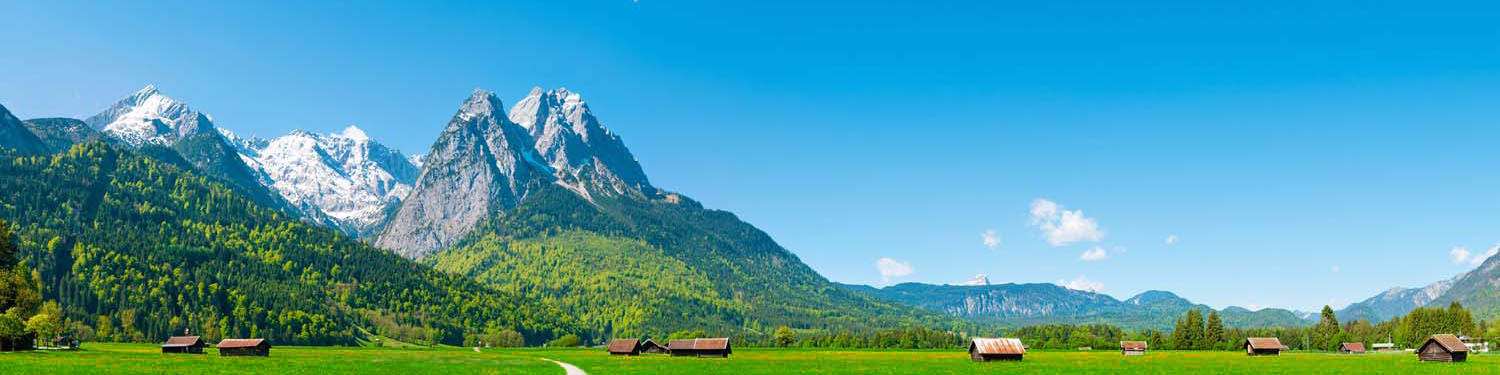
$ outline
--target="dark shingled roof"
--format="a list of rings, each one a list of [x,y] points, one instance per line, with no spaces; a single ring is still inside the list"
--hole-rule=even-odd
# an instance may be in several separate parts
[[[1445,350],[1449,352],[1467,352],[1468,349],[1459,338],[1451,334],[1434,334],[1427,339],[1422,345],[1420,345],[1417,351],[1421,352],[1427,345],[1435,343],[1440,346]]]
[[[161,347],[185,347],[194,345],[201,342],[200,336],[172,336]]]
[[[265,339],[261,339],[226,339],[222,340],[217,344],[216,348],[239,348],[256,347],[266,340]]]
[[[637,339],[614,339],[608,345],[608,352],[613,353],[629,353],[635,350],[639,342]]]

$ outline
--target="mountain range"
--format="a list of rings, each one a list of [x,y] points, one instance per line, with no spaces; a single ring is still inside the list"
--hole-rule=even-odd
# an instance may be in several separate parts
[[[49,278],[66,276],[65,262],[112,238],[131,238],[117,250],[139,260],[218,257],[185,271],[248,275],[252,281],[235,292],[270,309],[275,300],[249,285],[274,285],[331,302],[296,310],[349,325],[386,327],[383,333],[441,332],[450,337],[492,333],[500,325],[520,331],[532,342],[569,332],[595,338],[701,329],[766,336],[776,324],[806,329],[859,330],[921,325],[971,333],[996,327],[1052,323],[1110,323],[1129,329],[1167,329],[1187,309],[1213,310],[1164,291],[1151,291],[1126,299],[1049,284],[991,284],[983,274],[962,285],[900,284],[882,288],[834,283],[818,274],[763,232],[728,212],[709,209],[684,194],[655,187],[619,135],[604,126],[577,92],[535,88],[508,109],[497,94],[477,89],[460,102],[427,153],[414,157],[375,141],[354,125],[332,134],[298,131],[272,138],[245,137],[213,123],[213,118],[148,86],[86,119],[48,118],[22,121],[0,105],[0,145],[22,155],[52,155],[56,162],[112,172],[92,178],[56,174],[37,165],[23,164],[5,178],[7,183],[70,186],[75,195],[48,198],[0,209],[0,216],[24,228],[22,247]],[[1468,273],[1420,289],[1396,288],[1339,311],[1340,319],[1385,320],[1414,308],[1461,301],[1482,317],[1500,317],[1500,262],[1493,258]],[[111,316],[123,322],[109,306],[164,316],[193,310],[196,306],[115,299],[106,306],[75,293],[93,285],[77,285],[52,292],[89,307],[76,313]],[[1231,328],[1308,325],[1312,314],[1285,310],[1230,307],[1218,311]],[[387,292],[396,285],[414,285],[428,295],[400,297],[409,305],[394,305],[318,288],[365,286],[383,272],[415,272],[413,276],[375,288]],[[473,309],[455,297],[493,294],[488,306],[512,306],[518,313],[465,322],[426,313]],[[177,238],[201,225],[218,226],[223,243]],[[315,261],[318,243],[359,261],[344,265]],[[76,236],[67,232],[103,222],[131,231]],[[63,207],[63,213],[111,202],[111,215],[40,214]],[[352,330],[342,326],[306,343],[356,339]],[[237,310],[219,300],[209,314],[194,319],[223,319]],[[169,179],[175,188],[203,192],[194,198],[159,194]],[[225,321],[226,329],[258,329],[259,325]],[[368,254],[377,249],[399,256],[399,261]],[[240,247],[246,241],[271,246],[265,249]],[[258,263],[253,273],[234,268]],[[248,213],[246,218],[230,220],[238,210]],[[538,318],[553,312],[567,319]]]

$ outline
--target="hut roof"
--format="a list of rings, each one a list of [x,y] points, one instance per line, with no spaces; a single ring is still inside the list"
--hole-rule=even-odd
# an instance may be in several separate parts
[[[669,342],[669,349],[674,350],[724,350],[729,348],[729,338],[700,338],[688,340],[674,340]]]
[[[1365,348],[1363,342],[1347,342],[1341,344],[1341,348],[1350,351],[1356,351],[1361,352],[1365,351]]]
[[[1286,348],[1280,343],[1278,338],[1272,338],[1252,337],[1247,339],[1246,337],[1245,344],[1250,346],[1253,349],[1274,349],[1283,350]]]
[[[1147,342],[1143,341],[1121,341],[1120,346],[1122,350],[1147,350]]]
[[[616,339],[609,342],[608,346],[608,352],[613,353],[629,353],[633,351],[637,348],[639,341],[635,339]]]
[[[650,339],[649,339],[641,341],[641,346],[643,347],[650,346],[665,347],[660,344]]]
[[[221,348],[245,348],[258,346],[265,342],[265,339],[256,338],[258,339],[224,339],[219,342],[216,347]]]
[[[1419,352],[1426,348],[1430,344],[1436,344],[1442,347],[1445,351],[1452,352],[1467,352],[1468,350],[1467,346],[1457,337],[1451,334],[1434,334],[1427,339],[1418,349]]]
[[[172,336],[161,347],[183,347],[192,346],[201,342],[200,336]]]
[[[974,338],[971,343],[970,349],[980,354],[990,355],[991,354],[1003,354],[1007,355],[1024,354],[1025,350],[1024,346],[1020,340],[1015,338]]]

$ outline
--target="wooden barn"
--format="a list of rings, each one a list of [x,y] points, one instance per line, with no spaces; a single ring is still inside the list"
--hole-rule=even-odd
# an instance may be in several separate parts
[[[1454,335],[1448,334],[1436,334],[1431,336],[1415,350],[1421,361],[1444,362],[1465,362],[1468,353],[1468,349],[1459,338]]]
[[[968,348],[969,355],[973,361],[985,362],[992,361],[1021,361],[1026,351],[1025,347],[1019,339],[1011,338],[973,338]]]
[[[695,340],[689,339],[687,340],[671,340],[668,344],[668,349],[671,356],[694,356],[695,354],[694,350]]]
[[[1120,347],[1122,351],[1122,355],[1144,355],[1148,346],[1146,341],[1120,341]]]
[[[641,342],[640,347],[640,352],[644,354],[664,354],[669,353],[668,348],[652,340],[648,339]]]
[[[1251,356],[1268,355],[1278,355],[1285,347],[1280,343],[1278,338],[1265,338],[1254,337],[1250,338],[1246,338],[1242,345],[1246,351],[1246,354]]]
[[[198,336],[172,336],[165,343],[161,345],[161,349],[162,353],[176,353],[203,354],[206,343]]]
[[[623,355],[632,356],[639,355],[641,351],[641,345],[638,339],[616,339],[609,342],[607,349],[610,355]]]
[[[271,346],[267,340],[263,339],[224,339],[219,342],[216,347],[218,348],[221,356],[269,356]]]
[[[1343,354],[1364,354],[1366,351],[1364,344],[1361,342],[1347,342],[1341,344],[1338,351]]]

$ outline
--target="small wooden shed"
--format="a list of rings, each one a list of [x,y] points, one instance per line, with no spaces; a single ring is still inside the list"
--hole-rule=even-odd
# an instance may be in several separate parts
[[[992,361],[1021,361],[1026,351],[1025,347],[1019,339],[1013,338],[973,338],[968,348],[969,355],[973,361],[985,362]]]
[[[669,353],[669,350],[664,346],[652,340],[648,339],[641,342],[640,347],[640,352],[644,354],[664,354]]]
[[[607,346],[608,353],[611,355],[621,355],[632,356],[639,355],[641,351],[641,346],[639,340],[635,339],[616,339],[609,342]]]
[[[1388,343],[1376,343],[1372,345],[1374,352],[1391,352],[1399,350],[1394,343],[1386,342]]]
[[[1451,334],[1433,334],[1422,344],[1415,351],[1421,361],[1446,362],[1462,362],[1466,361],[1468,349],[1459,338]]]
[[[1278,338],[1272,338],[1253,337],[1246,338],[1242,345],[1246,351],[1246,354],[1251,356],[1270,355],[1278,355],[1285,347],[1280,343]]]
[[[693,354],[700,358],[728,358],[732,351],[728,338],[700,338],[694,340],[693,349]]]
[[[691,339],[686,340],[673,340],[669,341],[668,346],[669,354],[672,356],[691,356],[695,355],[694,348],[695,340]]]
[[[216,346],[219,350],[221,356],[269,356],[271,346],[267,340],[258,338],[256,339],[225,339],[220,341]]]
[[[1122,351],[1122,355],[1143,355],[1146,351],[1148,346],[1146,341],[1121,341],[1120,346]]]
[[[1341,344],[1338,350],[1340,353],[1347,354],[1364,354],[1366,351],[1364,344],[1361,342],[1347,342]]]
[[[165,343],[161,345],[161,349],[162,353],[175,353],[198,354],[203,354],[206,343],[198,336],[172,336]]]

